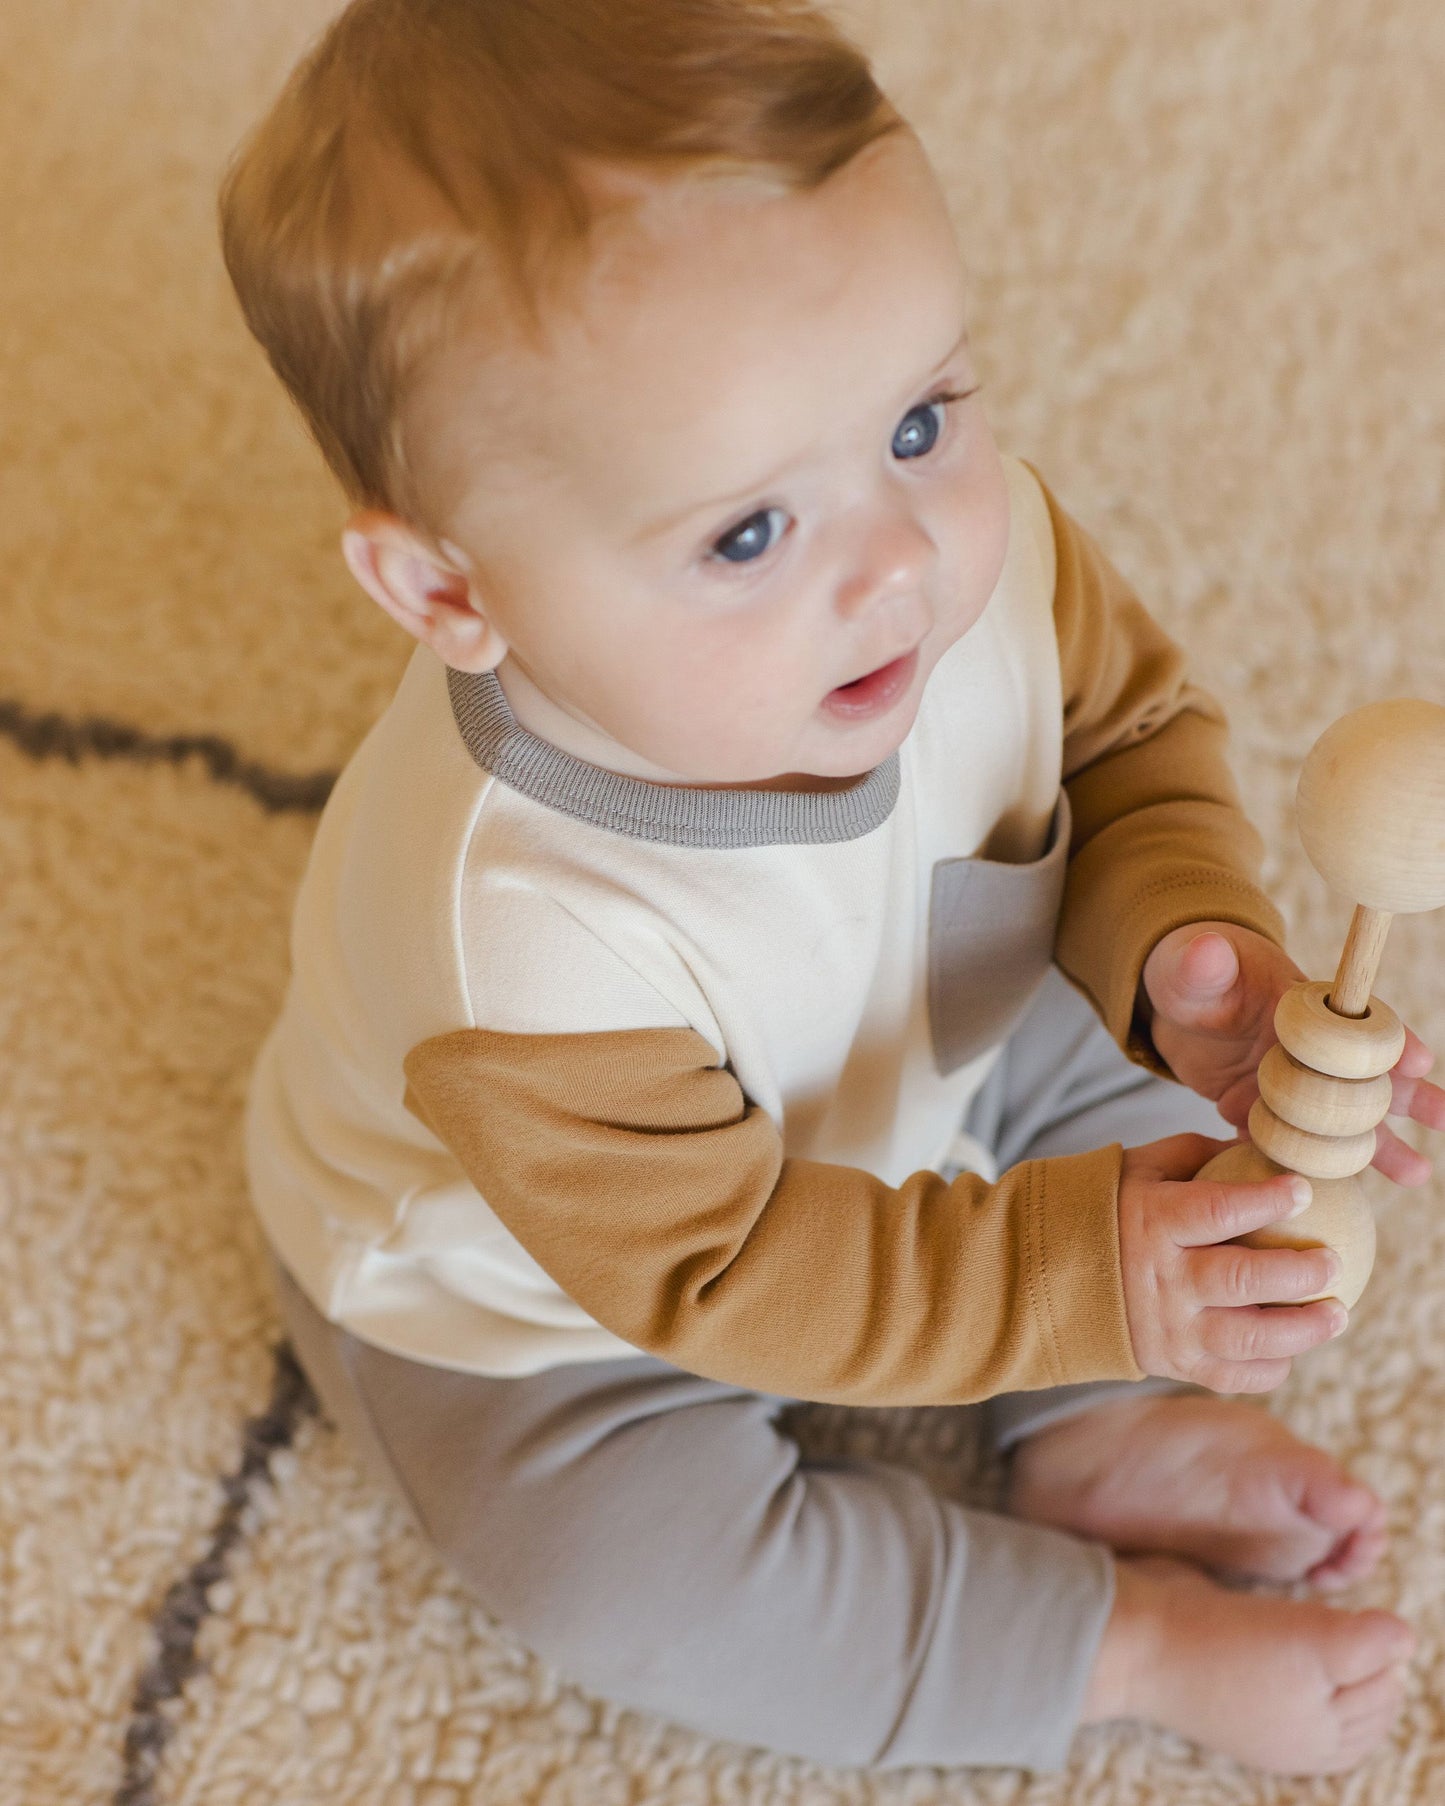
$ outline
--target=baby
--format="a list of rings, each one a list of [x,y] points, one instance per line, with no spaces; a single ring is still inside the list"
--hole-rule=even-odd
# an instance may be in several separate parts
[[[1212,1395],[1265,1391],[1344,1324],[1327,1251],[1251,1251],[1232,1239],[1300,1207],[1305,1181],[1223,1186],[1193,1176],[1247,1111],[1278,995],[1295,977],[1224,759],[1222,716],[1126,586],[1032,471],[994,448],[970,354],[959,247],[928,159],[845,37],[795,0],[357,0],[332,26],[235,160],[221,198],[226,259],[247,317],[355,506],[342,547],[358,583],[418,642],[395,698],[348,765],[324,814],[296,907],[291,988],[252,1082],[247,1153],[292,1338],[324,1401],[485,1606],[580,1684],[708,1732],[837,1763],[1059,1765],[1079,1723],[1139,1717],[1271,1771],[1343,1770],[1388,1734],[1413,1638],[1401,1619],[1223,1586],[1216,1575],[1342,1587],[1369,1573],[1385,1545],[1381,1502],[1257,1406]],[[968,1511],[896,1463],[805,1460],[781,1416],[796,1399],[969,1407],[1009,1463],[1002,1511]],[[1412,1037],[1396,1076],[1396,1111],[1445,1125],[1426,1050]],[[1427,1163],[1386,1133],[1377,1164],[1417,1184]]]

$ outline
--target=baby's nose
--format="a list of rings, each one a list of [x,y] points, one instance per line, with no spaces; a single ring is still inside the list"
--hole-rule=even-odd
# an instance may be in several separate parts
[[[919,593],[936,557],[936,545],[922,524],[906,507],[896,506],[872,513],[862,527],[853,554],[838,586],[837,603],[840,612],[850,618]]]

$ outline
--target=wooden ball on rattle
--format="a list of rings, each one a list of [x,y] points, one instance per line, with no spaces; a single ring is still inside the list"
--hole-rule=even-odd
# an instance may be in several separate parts
[[[1445,905],[1445,707],[1421,700],[1405,699],[1368,704],[1339,719],[1321,735],[1303,765],[1296,795],[1300,837],[1311,862],[1332,888],[1355,903],[1392,914],[1422,912]]]

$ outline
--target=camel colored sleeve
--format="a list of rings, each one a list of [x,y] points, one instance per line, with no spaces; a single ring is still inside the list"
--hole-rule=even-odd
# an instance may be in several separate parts
[[[1116,1241],[1120,1148],[1020,1164],[997,1183],[920,1171],[895,1189],[864,1170],[784,1157],[777,1125],[748,1099],[708,1042],[690,1028],[651,1028],[558,1035],[523,1035],[468,1028],[422,1041],[406,1056],[407,1105],[449,1148],[499,1218],[563,1290],[605,1327],[636,1347],[699,1374],[785,1396],[876,1405],[966,1402],[1009,1391],[1094,1379],[1139,1377],[1126,1325]]]
[[[1064,782],[1072,805],[1073,830],[1055,953],[1058,965],[1091,1000],[1111,1033],[1133,1060],[1168,1075],[1135,1008],[1143,962],[1162,935],[1193,921],[1228,920],[1283,944],[1283,919],[1257,882],[1263,847],[1245,813],[1226,756],[1227,728],[1219,703],[1189,680],[1183,651],[1157,625],[1090,536],[1065,513],[1045,487],[1057,548],[1055,614],[1064,692]]]

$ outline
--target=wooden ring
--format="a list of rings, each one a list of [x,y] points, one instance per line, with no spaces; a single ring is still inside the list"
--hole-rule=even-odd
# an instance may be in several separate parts
[[[1361,1134],[1341,1137],[1316,1135],[1285,1122],[1275,1115],[1261,1096],[1252,1107],[1248,1121],[1249,1133],[1257,1148],[1277,1164],[1310,1178],[1333,1179],[1347,1177],[1364,1170],[1372,1161],[1376,1146],[1376,1134],[1373,1128]]]
[[[1405,1028],[1393,1009],[1372,995],[1365,1015],[1358,1018],[1340,1016],[1328,1007],[1329,981],[1297,982],[1279,999],[1274,1024],[1281,1043],[1300,1064],[1324,1074],[1344,1079],[1369,1079],[1390,1071],[1405,1048]]]
[[[1323,1074],[1298,1062],[1279,1042],[1268,1050],[1258,1070],[1259,1092],[1275,1115],[1292,1126],[1322,1136],[1351,1136],[1374,1128],[1389,1113],[1393,1089],[1388,1073],[1367,1079],[1344,1079]]]

